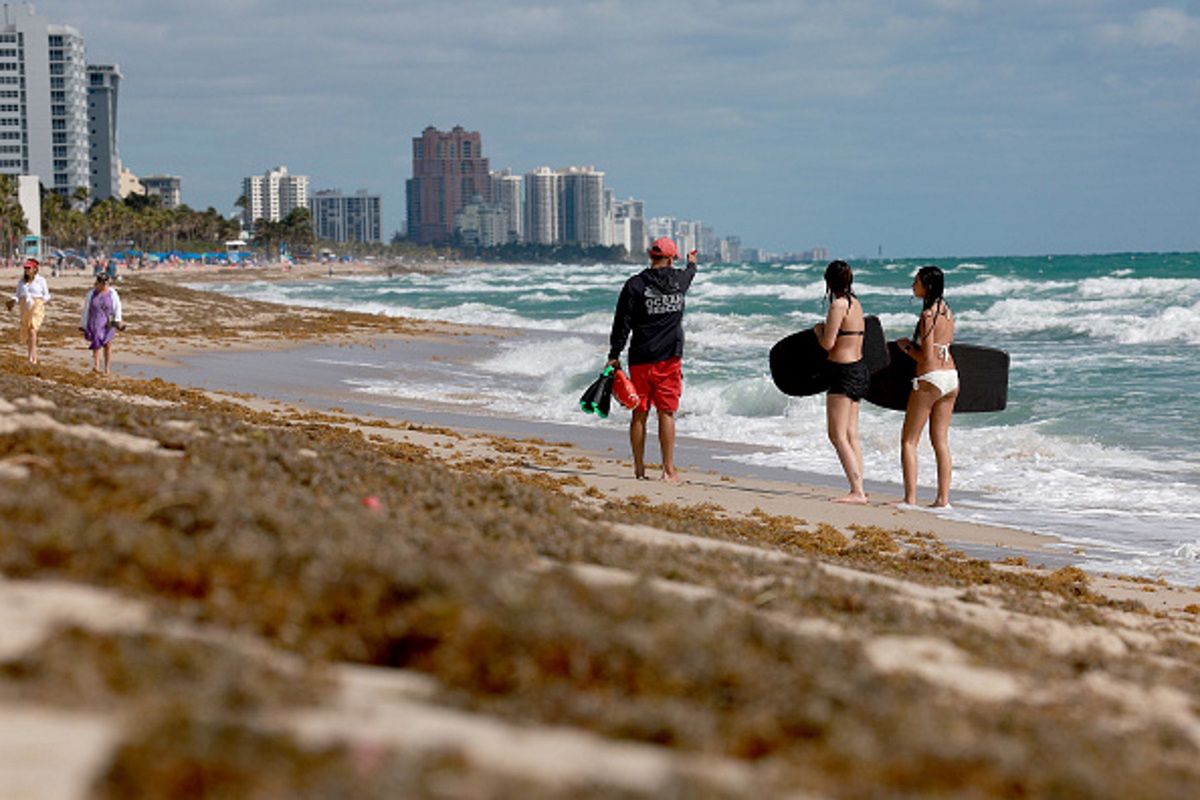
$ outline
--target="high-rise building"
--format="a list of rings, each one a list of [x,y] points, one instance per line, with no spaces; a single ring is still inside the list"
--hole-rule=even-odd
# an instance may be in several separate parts
[[[6,4],[2,6],[0,21],[0,173],[37,175],[46,188],[69,197],[78,189],[91,190],[88,93],[88,83],[84,39],[77,30],[68,26],[52,24],[44,17],[37,15],[31,4]]]
[[[360,190],[354,195],[346,196],[339,190],[324,190],[314,194],[308,201],[315,236],[319,239],[340,242],[380,243],[382,239],[381,196],[369,194],[366,190]]]
[[[524,201],[523,180],[520,175],[514,175],[510,169],[491,172],[491,192],[493,203],[502,209],[504,216],[504,235],[499,243],[516,243],[524,240]]]
[[[507,216],[503,208],[497,204],[483,202],[482,197],[477,194],[472,200],[455,213],[454,232],[456,242],[465,246],[492,247],[503,244],[507,234]]]
[[[150,175],[140,179],[144,194],[150,197],[159,197],[161,207],[171,209],[181,206],[181,180],[180,176],[164,175]]]
[[[309,176],[290,174],[286,166],[282,165],[259,176],[247,176],[243,182],[243,195],[245,199],[243,214],[243,223],[249,230],[257,220],[279,221],[298,208],[307,208]]]
[[[681,254],[700,249],[702,222],[698,221],[678,220],[675,224],[674,239]]]
[[[560,242],[590,246],[607,244],[605,233],[605,198],[604,173],[591,166],[582,167],[572,166],[559,171],[560,181],[559,238]]]
[[[102,200],[114,197],[120,198],[120,162],[118,150],[117,129],[118,91],[122,75],[117,65],[87,65],[90,168],[90,193],[93,200]]]
[[[719,255],[722,262],[738,262],[742,260],[741,244],[741,240],[739,236],[728,236],[721,240],[720,251]]]
[[[646,233],[643,201],[630,198],[623,201],[615,201],[613,206],[614,226],[614,237],[611,244],[625,247],[629,255],[640,256],[646,249]]]
[[[445,133],[429,125],[420,136],[413,139],[413,177],[407,181],[407,214],[409,239],[422,244],[449,242],[453,236],[455,213],[477,195],[485,202],[491,202],[491,183],[487,159],[482,154],[481,135],[477,132],[469,132],[458,126]]]
[[[525,197],[524,218],[525,241],[536,244],[554,244],[559,241],[559,195],[560,175],[548,167],[542,166],[524,176]]]
[[[646,226],[646,236],[649,241],[664,237],[671,238],[675,238],[675,232],[676,218],[668,216],[661,216],[648,219]]]

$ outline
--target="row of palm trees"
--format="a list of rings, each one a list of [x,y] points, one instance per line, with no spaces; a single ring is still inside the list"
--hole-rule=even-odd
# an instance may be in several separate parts
[[[176,208],[164,208],[159,197],[132,195],[123,200],[114,198],[94,202],[89,206],[87,189],[79,188],[70,197],[42,190],[42,231],[44,240],[52,249],[108,253],[130,249],[148,252],[188,251],[193,252],[217,252],[223,250],[225,242],[236,239],[242,230],[239,221],[225,217],[213,207],[200,212],[183,205]],[[350,255],[401,256],[419,258],[448,257],[456,253],[452,248],[441,250],[414,245],[397,237],[391,244],[338,244],[315,241],[309,209],[297,208],[280,221],[257,220],[252,244],[273,261],[284,249],[295,254],[311,252],[320,244]],[[17,179],[0,173],[0,228],[6,261],[17,251],[20,238],[28,233],[28,225],[19,203]],[[240,197],[235,205],[244,207],[245,199]]]
[[[44,234],[54,248],[81,250],[92,248],[108,252],[133,248],[146,251],[193,250],[204,251],[221,251],[225,242],[238,236],[241,227],[237,221],[228,219],[211,207],[201,212],[184,205],[174,208],[163,207],[159,198],[133,195],[124,200],[113,198],[97,201],[84,211],[79,210],[86,201],[86,193],[80,192],[70,200],[56,193],[44,193],[42,200],[42,222]]]

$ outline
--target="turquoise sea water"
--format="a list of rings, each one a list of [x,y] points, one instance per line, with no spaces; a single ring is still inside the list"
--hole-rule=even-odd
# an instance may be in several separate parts
[[[1006,349],[1013,358],[1008,409],[1002,413],[956,416],[952,430],[956,488],[973,490],[980,499],[956,506],[956,515],[1054,534],[1086,552],[1089,566],[1200,582],[1200,254],[1119,254],[1115,255],[856,261],[854,286],[867,312],[879,315],[890,339],[910,334],[919,306],[909,289],[916,266],[933,262],[947,271],[946,295],[958,318],[958,339]],[[377,380],[355,382],[354,390],[401,399],[417,397],[576,424],[597,424],[579,413],[574,400],[603,362],[613,305],[621,283],[636,266],[595,264],[542,266],[510,265],[380,278],[348,278],[317,282],[228,284],[219,291],[268,300],[515,328],[522,332],[467,368],[430,373],[422,385],[396,378],[381,364]],[[684,398],[678,425],[684,434],[762,448],[729,457],[751,463],[841,475],[824,433],[823,398],[788,399],[773,389],[765,357],[772,342],[823,318],[823,264],[704,264],[687,300]],[[868,478],[898,482],[898,414],[863,405],[862,428]],[[921,466],[922,499],[932,498],[933,458],[925,446]],[[616,413],[607,423],[619,428],[626,420]]]

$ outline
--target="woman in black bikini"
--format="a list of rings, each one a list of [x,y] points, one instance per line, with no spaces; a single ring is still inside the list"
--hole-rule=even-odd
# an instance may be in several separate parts
[[[815,326],[814,330],[822,347],[828,351],[828,368],[830,383],[826,402],[828,435],[837,453],[850,485],[850,493],[834,502],[857,504],[866,504],[868,499],[863,486],[863,457],[859,434],[859,414],[861,402],[869,387],[870,375],[863,359],[865,323],[862,307],[851,289],[853,277],[850,266],[845,261],[835,260],[828,265],[825,274],[828,309],[826,321]]]

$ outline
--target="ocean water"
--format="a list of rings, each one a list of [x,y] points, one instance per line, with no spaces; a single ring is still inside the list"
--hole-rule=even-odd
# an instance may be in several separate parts
[[[957,339],[1002,348],[1012,356],[1008,410],[1000,413],[956,415],[951,429],[955,489],[971,490],[971,502],[956,503],[955,516],[1056,535],[1066,548],[1081,549],[1084,566],[1200,584],[1200,254],[1119,254],[1107,255],[854,262],[855,288],[867,312],[879,315],[889,338],[910,335],[920,304],[910,293],[912,274],[921,263],[936,263],[946,271],[946,296],[958,318]],[[411,374],[398,365],[374,364],[377,379],[354,378],[352,389],[381,398],[435,400],[472,409],[585,425],[625,426],[627,415],[619,410],[604,424],[578,412],[577,396],[603,365],[616,294],[633,265],[592,264],[449,269],[446,273],[283,283],[235,283],[205,288],[272,301],[513,328],[521,332],[467,363]],[[839,475],[841,469],[825,436],[823,398],[786,398],[775,389],[768,375],[767,352],[775,340],[823,319],[823,264],[703,264],[687,300],[684,398],[678,422],[681,434],[750,446],[728,457],[748,463]],[[899,482],[898,438],[902,415],[863,404],[861,427],[868,479]],[[920,499],[930,501],[935,480],[931,450],[922,444]]]

